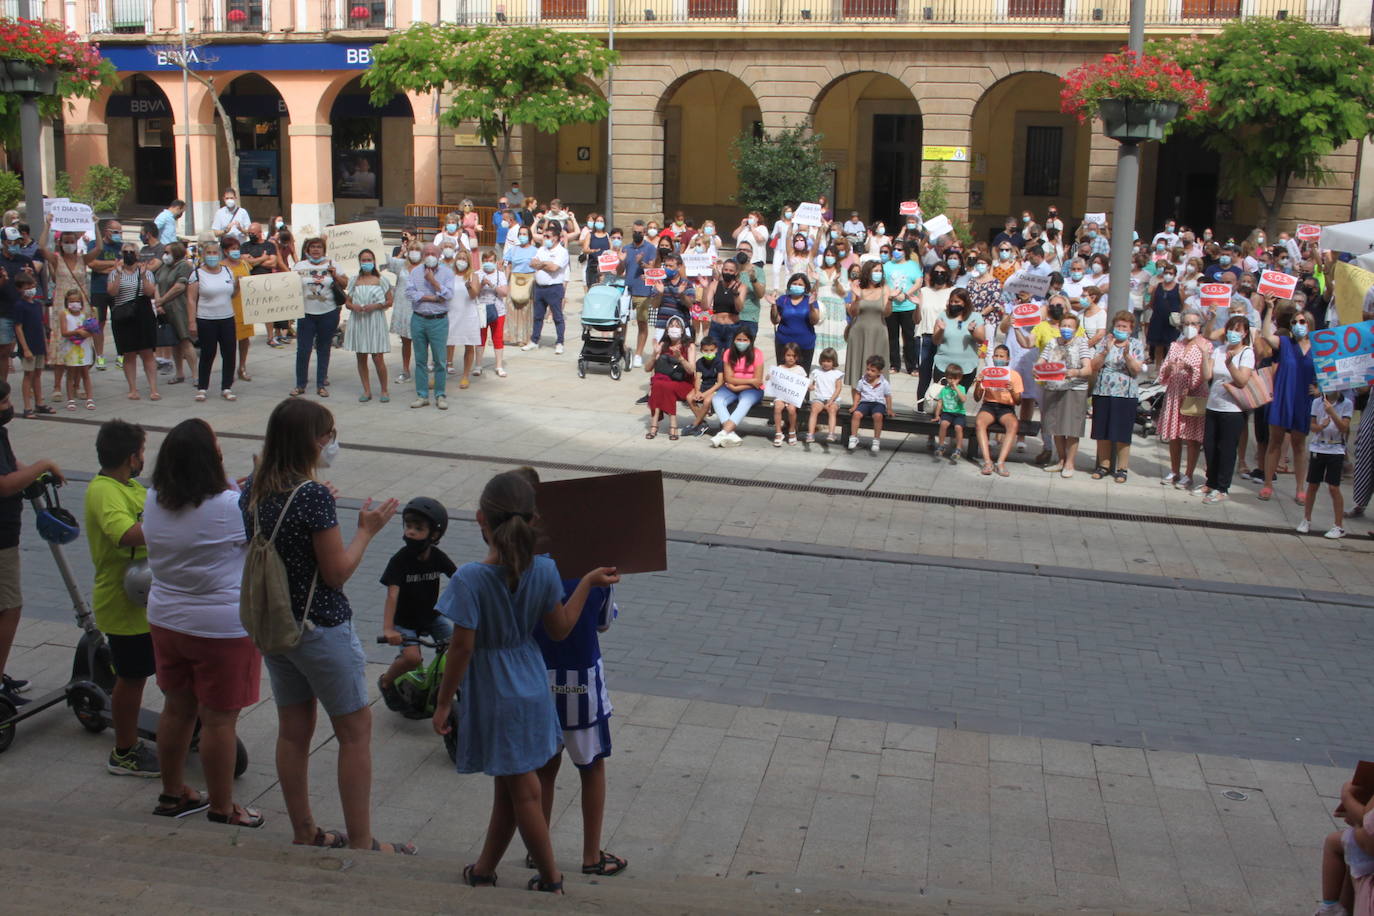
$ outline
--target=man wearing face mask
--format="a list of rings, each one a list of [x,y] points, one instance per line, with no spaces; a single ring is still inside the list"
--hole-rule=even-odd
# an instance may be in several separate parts
[[[252,222],[247,211],[240,206],[236,191],[232,188],[226,188],[222,196],[223,205],[217,210],[213,218],[211,229],[216,238],[222,238],[227,235],[243,241]]]
[[[533,326],[529,343],[522,347],[523,352],[534,350],[538,347],[546,312],[551,312],[556,332],[555,355],[562,355],[564,348],[565,321],[562,313],[568,275],[569,254],[562,241],[562,226],[553,222],[540,250],[531,261],[535,276]]]
[[[425,244],[418,253],[412,249],[410,256],[412,264],[416,253],[421,255],[419,262],[412,267],[406,282],[406,294],[412,307],[411,337],[414,349],[415,367],[414,374],[417,397],[410,407],[420,409],[429,405],[431,372],[436,406],[446,410],[446,351],[448,335],[448,311],[455,289],[455,275],[451,267],[441,262],[437,245]]]
[[[119,264],[123,242],[123,229],[119,220],[110,219],[101,221],[98,227],[98,239],[83,256],[89,273],[89,301],[102,330],[94,336],[95,366],[97,370],[105,370],[104,345],[105,341],[104,328],[108,321],[111,302],[107,289],[108,274]]]
[[[174,199],[168,206],[158,213],[154,221],[157,230],[158,242],[164,246],[168,245],[178,240],[177,229],[177,222],[185,211],[185,202],[179,199]]]

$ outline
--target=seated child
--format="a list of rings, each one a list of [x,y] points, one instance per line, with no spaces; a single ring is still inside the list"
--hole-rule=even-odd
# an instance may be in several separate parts
[[[378,685],[387,707],[394,711],[404,711],[404,703],[394,687],[394,679],[422,665],[422,655],[417,640],[424,636],[440,643],[448,643],[453,633],[451,622],[436,611],[441,576],[452,577],[457,567],[436,545],[445,532],[448,522],[447,510],[436,499],[417,497],[409,502],[402,511],[404,547],[391,558],[380,580],[387,588],[383,625],[387,643],[404,647],[387,671],[379,677]]]
[[[952,363],[946,367],[944,379],[938,392],[934,415],[939,424],[938,438],[935,449],[935,458],[937,462],[942,457],[948,457],[951,464],[955,464],[961,456],[967,420],[964,398],[967,390],[960,384],[963,376],[962,367]],[[954,430],[954,443],[950,452],[944,453],[946,435],[952,426]]]
[[[876,455],[880,450],[880,439],[884,416],[892,412],[892,390],[889,382],[883,375],[886,361],[880,356],[874,355],[867,358],[865,365],[865,374],[852,389],[854,405],[851,416],[851,433],[846,447],[850,451],[856,450],[859,442],[859,434],[863,417],[871,417],[874,431],[871,447],[872,453]]]
[[[723,383],[723,374],[719,360],[718,343],[713,337],[707,336],[702,338],[699,345],[701,354],[696,363],[696,388],[688,395],[687,403],[693,413],[693,423],[682,431],[684,435],[704,435],[707,431],[712,399]]]
[[[838,401],[842,392],[843,370],[837,368],[838,355],[834,348],[827,347],[820,354],[817,367],[812,369],[810,390],[812,397],[807,442],[814,443],[816,430],[820,414],[825,413],[828,419],[828,442],[835,443],[839,440],[838,413]]]

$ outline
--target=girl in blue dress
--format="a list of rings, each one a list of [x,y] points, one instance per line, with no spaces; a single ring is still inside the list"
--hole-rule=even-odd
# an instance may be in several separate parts
[[[1258,355],[1266,356],[1265,349],[1276,356],[1277,367],[1273,379],[1273,400],[1268,406],[1269,437],[1264,462],[1265,482],[1257,497],[1267,501],[1273,494],[1273,483],[1285,441],[1291,441],[1294,466],[1295,502],[1302,506],[1307,496],[1303,489],[1306,476],[1307,454],[1306,440],[1310,429],[1310,406],[1315,395],[1316,376],[1309,335],[1314,326],[1313,316],[1308,311],[1296,311],[1289,303],[1286,308],[1269,308],[1259,339]]]
[[[433,722],[439,735],[450,731],[453,696],[461,684],[456,765],[459,773],[483,772],[495,778],[495,797],[485,843],[478,861],[463,868],[463,881],[472,887],[496,884],[495,871],[517,828],[540,873],[527,884],[531,890],[562,893],[562,874],[557,870],[542,806],[538,770],[561,750],[561,733],[541,651],[531,635],[540,622],[553,640],[565,639],[579,619],[589,591],[620,581],[614,568],[599,568],[585,575],[566,603],[560,601],[564,589],[553,560],[535,556],[535,491],[525,476],[509,471],[491,479],[481,495],[477,520],[489,549],[483,561],[460,566],[439,600],[438,609],[455,624]]]

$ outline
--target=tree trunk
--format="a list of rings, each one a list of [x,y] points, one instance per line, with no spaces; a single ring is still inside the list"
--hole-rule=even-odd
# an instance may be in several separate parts
[[[197,80],[205,86],[209,92],[215,108],[220,117],[223,136],[225,141],[229,168],[229,176],[228,181],[230,186],[236,186],[239,169],[239,159],[233,134],[233,123],[222,104],[220,96],[216,89],[212,80],[206,78],[187,67],[183,63],[183,67],[190,77]],[[215,190],[217,199],[220,189]]]
[[[1291,170],[1282,170],[1276,176],[1275,189],[1271,199],[1267,203],[1261,195],[1260,200],[1266,205],[1265,220],[1265,230],[1268,237],[1273,238],[1277,235],[1279,215],[1289,189],[1291,178]]]

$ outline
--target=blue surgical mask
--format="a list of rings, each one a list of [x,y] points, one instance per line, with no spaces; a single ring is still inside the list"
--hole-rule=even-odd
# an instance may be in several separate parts
[[[892,260],[899,262],[905,260],[905,253],[899,250],[892,253]]]
[[[833,266],[836,262],[835,256],[831,255],[825,255],[824,260],[825,266],[829,267]]]
[[[1093,263],[1091,266],[1091,273],[1095,276],[1100,276],[1103,272],[1103,266],[1099,263]]]
[[[1163,243],[1159,243],[1155,245],[1155,252],[1162,252],[1166,250],[1166,245]]]
[[[1118,328],[1113,328],[1112,333],[1114,338],[1119,341],[1124,341],[1128,339],[1130,335],[1130,332],[1126,330]]]
[[[359,266],[362,273],[372,273],[375,269],[375,262],[360,262]]]
[[[1218,259],[1218,264],[1223,267],[1231,265],[1232,258],[1228,255],[1220,255]]]
[[[946,266],[952,270],[956,270],[960,267],[960,262],[958,258],[946,258]]]
[[[1098,237],[1098,233],[1095,231],[1090,231],[1086,233],[1086,234],[1089,239],[1095,239]]]
[[[993,365],[997,367],[1004,367],[1008,365],[1008,360],[1004,358],[998,358],[994,357],[992,361]]]
[[[447,223],[445,226],[445,232],[450,235],[456,234],[458,229],[458,224],[454,223]]]
[[[891,253],[882,253],[880,256],[880,261],[887,264],[891,259]]]
[[[1061,338],[1067,340],[1073,338],[1076,328],[1062,327],[1060,329]]]
[[[555,245],[555,239],[551,237],[544,239],[543,245],[547,249],[552,249]]]
[[[793,284],[788,286],[788,292],[791,297],[797,298],[804,296],[806,291],[804,286],[799,284]]]
[[[986,274],[988,269],[986,265],[980,263],[975,265],[972,270],[972,273],[975,278],[979,278]]]
[[[518,241],[521,246],[529,244],[530,239],[529,235],[522,234],[518,236]]]
[[[709,226],[702,228],[702,234],[709,237],[714,235],[715,231],[714,227]]]
[[[318,264],[324,261],[324,256],[308,256],[308,260],[313,264]]]
[[[874,270],[871,275],[871,280],[875,283],[881,282],[883,279],[883,272],[880,270]]]
[[[1292,325],[1292,333],[1295,338],[1302,339],[1308,336],[1308,326],[1304,323],[1296,323]]]
[[[674,279],[678,275],[678,271],[674,268],[665,268],[665,277],[668,279]]]
[[[205,266],[212,268],[218,267],[220,263],[221,259],[219,255],[207,254],[204,258]]]
[[[610,243],[612,248],[616,249],[621,248],[623,244],[623,240],[618,237],[612,237]]]
[[[118,243],[122,242],[123,236],[122,232],[112,232],[110,235],[110,242],[114,243]]]
[[[737,341],[733,342],[736,350],[742,353],[747,352],[751,345],[749,341]]]
[[[1015,252],[1008,250],[999,250],[998,254],[1001,260],[1010,260],[1013,256]]]
[[[1241,343],[1244,337],[1243,333],[1241,331],[1233,330],[1226,331],[1226,340],[1229,345],[1235,345]]]
[[[241,251],[238,249],[228,249],[226,253],[230,259],[234,260],[238,260],[241,256]]]
[[[600,220],[599,220],[594,223],[594,229],[599,230],[605,230],[605,222]]]
[[[1083,276],[1083,271],[1079,270],[1070,271],[1070,279],[1076,282],[1082,280]]]
[[[496,263],[491,261],[487,261],[482,263],[482,270],[486,273],[494,273],[496,270]]]

